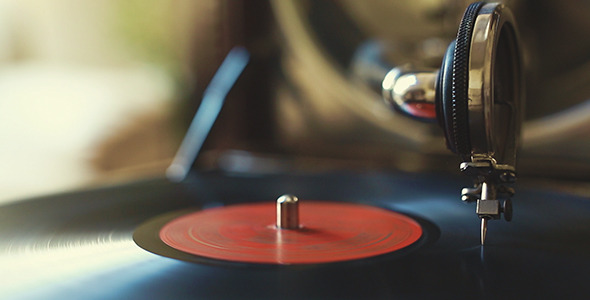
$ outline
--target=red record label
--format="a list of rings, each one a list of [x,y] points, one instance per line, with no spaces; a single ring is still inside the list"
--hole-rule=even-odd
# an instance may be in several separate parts
[[[305,264],[334,262],[365,258],[392,252],[408,246],[417,241],[422,234],[422,228],[416,221],[404,215],[387,210],[365,205],[342,203],[305,201],[300,204],[300,229],[277,229],[276,224],[275,203],[261,203],[237,205],[208,209],[182,216],[166,224],[160,231],[160,237],[163,242],[176,249],[187,253],[210,258],[238,262],[276,264]]]

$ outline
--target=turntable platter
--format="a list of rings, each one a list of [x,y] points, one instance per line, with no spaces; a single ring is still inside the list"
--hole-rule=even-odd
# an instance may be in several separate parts
[[[463,178],[435,175],[419,175],[396,173],[346,173],[241,177],[212,172],[198,174],[179,184],[155,180],[128,185],[43,198],[5,205],[0,208],[0,259],[3,276],[0,291],[3,299],[73,299],[216,298],[409,298],[534,298],[584,298],[590,291],[586,271],[590,266],[590,220],[590,200],[550,190],[520,188],[514,203],[514,219],[512,223],[498,222],[489,228],[489,236],[485,247],[479,246],[479,234],[472,206],[460,202],[456,187],[464,185]],[[132,236],[138,226],[153,218],[161,220],[163,224],[186,210],[273,199],[288,191],[310,199],[336,199],[340,202],[374,206],[401,212],[419,222],[425,234],[419,246],[374,257],[326,264],[276,265],[229,263],[204,259],[170,248],[162,256],[146,251],[134,243]]]

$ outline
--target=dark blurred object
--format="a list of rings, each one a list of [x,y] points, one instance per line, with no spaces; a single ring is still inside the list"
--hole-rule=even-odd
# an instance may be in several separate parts
[[[209,54],[196,56],[194,66],[196,77],[196,85],[190,96],[187,109],[182,112],[186,128],[194,115],[204,91],[226,54],[235,46],[243,46],[251,53],[251,65],[235,89],[230,95],[231,102],[223,107],[221,116],[207,142],[210,148],[220,149],[250,147],[244,144],[253,145],[262,144],[270,138],[272,128],[268,126],[272,121],[272,85],[271,74],[278,66],[277,58],[278,51],[275,28],[270,5],[267,1],[259,1],[246,4],[245,1],[220,1],[216,13],[216,25],[210,30],[212,45],[195,45],[195,50],[198,54],[202,48]]]
[[[222,6],[228,13],[222,14],[219,53],[225,54],[232,45],[244,45],[252,52],[253,61],[229,99],[206,147],[209,151],[201,156],[202,165],[247,171],[281,168],[310,169],[341,167],[382,168],[410,171],[449,170],[458,172],[457,161],[444,146],[444,139],[436,125],[416,123],[396,114],[385,105],[376,91],[380,79],[391,66],[410,64],[416,67],[438,67],[449,41],[454,38],[462,12],[470,1],[458,0],[423,1],[366,1],[361,4],[355,1],[299,1],[286,0],[244,4],[240,1],[226,1]],[[590,23],[585,16],[590,10],[590,5],[582,1],[553,2],[512,0],[504,2],[515,11],[524,49],[527,97],[526,109],[527,121],[525,125],[519,171],[527,175],[583,179],[590,177],[590,135],[585,128],[590,125],[590,83],[589,42],[584,38],[590,30]],[[200,81],[198,90],[202,90],[206,81]]]
[[[529,118],[536,118],[548,115],[563,110],[590,99],[590,38],[590,19],[587,15],[590,11],[590,2],[582,0],[552,1],[541,1],[523,0],[521,1],[512,1],[520,24],[523,43],[526,47],[527,59],[527,79],[528,93],[530,101],[527,110]]]

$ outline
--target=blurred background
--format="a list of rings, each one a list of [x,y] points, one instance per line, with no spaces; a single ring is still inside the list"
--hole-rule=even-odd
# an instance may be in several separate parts
[[[140,0],[0,0],[0,202],[163,175],[172,159],[194,113],[204,88],[227,52],[235,45],[244,45],[252,54],[251,64],[233,92],[208,144],[208,154],[201,156],[201,166],[244,172],[333,169],[348,167],[366,169],[383,168],[410,172],[441,171],[457,172],[458,160],[445,149],[443,134],[436,124],[420,124],[392,112],[381,100],[378,89],[379,81],[390,66],[410,63],[419,68],[438,68],[445,48],[454,37],[462,13],[471,0],[342,1]],[[528,94],[527,115],[520,169],[529,176],[584,180],[590,177],[590,92],[590,26],[590,2],[582,0],[555,1],[511,0],[504,2],[513,9],[521,29]]]
[[[199,40],[199,30],[207,32],[213,24],[212,13],[216,8],[216,1],[173,0],[169,1],[111,0],[84,1],[70,0],[0,0],[0,201],[10,201],[15,199],[148,176],[163,173],[175,151],[182,136],[183,121],[177,121],[176,114],[185,101],[195,79],[191,69],[195,45],[212,42],[206,38]]]

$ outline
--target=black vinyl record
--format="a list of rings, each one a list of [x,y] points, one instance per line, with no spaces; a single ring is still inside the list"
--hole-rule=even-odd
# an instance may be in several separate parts
[[[121,186],[41,198],[0,206],[0,258],[0,298],[5,299],[254,299],[266,298],[299,299],[484,298],[585,298],[590,292],[587,271],[590,267],[590,200],[532,185],[522,185],[513,201],[514,217],[512,222],[490,221],[486,246],[479,246],[479,221],[472,206],[459,201],[460,188],[468,185],[468,180],[439,174],[425,175],[372,172],[367,173],[341,172],[326,174],[283,174],[252,176],[240,176],[209,172],[194,174],[181,184],[159,179]],[[143,249],[134,240],[137,229],[158,219],[163,220],[185,211],[238,203],[270,201],[285,193],[297,194],[301,199],[340,201],[373,205],[406,214],[420,223],[425,233],[417,244],[407,249],[369,259],[323,264],[274,266],[226,262],[200,258],[172,250],[159,255]]]

